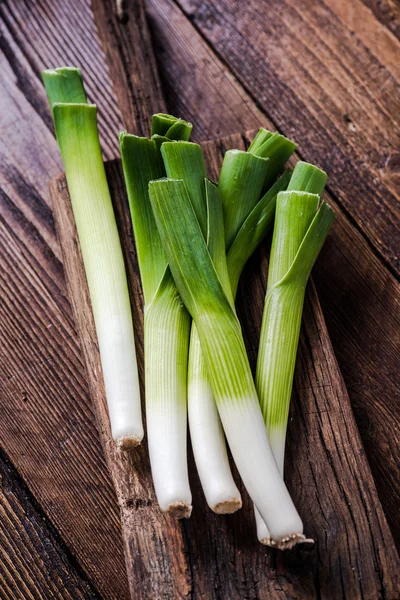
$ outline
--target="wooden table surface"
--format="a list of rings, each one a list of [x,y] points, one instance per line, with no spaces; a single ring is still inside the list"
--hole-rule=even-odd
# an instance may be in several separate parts
[[[400,547],[399,355],[400,351],[399,296],[400,64],[400,7],[396,0],[205,0],[147,0],[148,16],[169,110],[195,122],[194,138],[200,140],[267,125],[297,140],[300,158],[313,161],[328,171],[330,200],[338,217],[334,232],[323,251],[314,271],[317,289],[384,510],[396,541]],[[0,598],[111,598],[129,598],[115,498],[100,447],[66,288],[48,192],[48,181],[62,169],[40,76],[41,69],[69,63],[82,67],[90,99],[98,103],[102,144],[106,158],[117,156],[117,132],[121,122],[104,56],[100,48],[89,0],[3,0],[0,4],[2,55],[1,59],[0,330]]]

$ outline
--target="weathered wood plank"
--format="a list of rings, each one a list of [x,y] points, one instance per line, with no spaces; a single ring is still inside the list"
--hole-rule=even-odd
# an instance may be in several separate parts
[[[115,0],[92,0],[92,7],[97,29],[107,61],[113,86],[126,130],[137,135],[145,136],[149,135],[152,114],[159,112],[166,112],[166,107],[162,92],[155,59],[146,20],[143,1],[139,0],[125,0],[121,5],[123,14],[118,14]]]
[[[400,453],[396,428],[400,418],[399,376],[400,370],[400,286],[359,229],[333,197],[327,194],[326,198],[334,208],[337,218],[334,229],[314,270],[320,299],[332,341],[350,396],[362,438],[389,522],[400,547],[400,514],[397,508],[400,504]],[[184,114],[195,123],[194,135],[198,140],[213,136],[214,128],[222,136],[237,128],[237,122],[245,129],[255,127],[260,123],[275,130],[275,125],[262,113],[178,7],[172,0],[149,0],[147,4],[160,66],[168,94],[170,110]],[[199,111],[198,97],[201,102]]]
[[[46,265],[53,262],[56,271],[60,266],[33,226],[15,208],[5,194],[0,194],[0,241],[0,332],[0,391],[2,407],[1,430],[2,443],[39,503],[85,571],[105,597],[125,597],[124,562],[119,540],[120,528],[117,512],[114,508],[114,495],[105,469],[89,399],[75,332],[63,311],[67,305],[66,292],[61,282],[52,279],[53,272]],[[104,547],[117,549],[104,558]],[[122,571],[121,579],[112,576],[116,571]],[[22,229],[22,239],[17,238]]]
[[[191,120],[194,125],[192,137],[195,140],[206,140],[225,136],[231,133],[269,125],[268,118],[257,107],[253,100],[238,83],[230,70],[222,64],[211,47],[209,47],[173,0],[147,0],[146,5],[161,78],[168,102],[169,109],[175,114]]]
[[[17,473],[1,451],[0,454],[0,599],[5,600],[25,600],[29,598],[41,599],[50,598],[77,600],[100,600],[100,597],[84,576],[80,567],[66,549],[61,539],[42,512]]]
[[[396,35],[396,37],[400,39],[400,6],[397,0],[362,0],[372,11],[377,19]]]
[[[273,554],[258,544],[255,538],[252,507],[246,495],[244,510],[232,516],[222,517],[212,514],[205,505],[199,486],[195,484],[193,518],[185,523],[172,522],[160,513],[154,498],[145,448],[130,453],[129,462],[115,448],[110,435],[103,388],[99,378],[100,363],[84,272],[69,199],[64,178],[57,178],[52,187],[52,196],[70,295],[85,358],[92,397],[100,426],[100,432],[121,507],[129,578],[135,598],[162,597],[169,598],[202,595],[207,598],[281,597],[324,598],[337,598],[340,593],[356,598],[396,597],[398,558],[362,447],[348,398],[330,343],[314,288],[310,287],[305,314],[305,323],[297,370],[295,399],[290,430],[287,469],[288,484],[305,522],[305,528],[316,540],[316,548],[310,552],[285,554],[280,560],[279,573],[274,573]],[[127,266],[129,270],[134,319],[140,350],[138,357],[142,359],[142,331],[139,298],[139,279],[125,193],[119,161],[112,161],[107,168]],[[240,292],[239,308],[250,351],[255,351],[260,328],[266,276],[265,246],[252,263]],[[211,177],[215,178],[224,148],[243,146],[241,135],[204,144]],[[151,581],[143,576],[152,571]]]
[[[400,42],[392,32],[378,21],[372,11],[364,4],[362,0],[353,0],[350,3],[345,0],[324,0],[324,2],[329,8],[342,22],[345,28],[351,33],[355,34],[363,44],[398,81],[400,81],[400,62],[398,58],[400,51]]]
[[[400,227],[399,190],[391,172],[395,166],[390,158],[398,152],[400,103],[399,84],[394,77],[324,4],[316,0],[296,0],[236,3],[231,0],[178,0],[186,14],[228,64],[238,78],[282,132],[297,139],[301,156],[317,163],[329,172],[331,191],[386,261],[399,273],[400,269],[399,232]]]

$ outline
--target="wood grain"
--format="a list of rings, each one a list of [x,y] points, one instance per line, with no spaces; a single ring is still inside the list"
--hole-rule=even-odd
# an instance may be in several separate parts
[[[377,20],[378,20],[383,24],[399,38],[400,38],[400,6],[397,0],[363,0],[364,3],[370,8]]]
[[[65,180],[62,176],[53,183],[51,191],[69,291],[85,358],[92,397],[109,466],[116,487],[122,515],[128,573],[134,598],[166,598],[203,596],[209,598],[272,597],[337,598],[339,594],[354,598],[396,597],[399,560],[383,513],[363,450],[348,398],[330,343],[314,287],[309,290],[296,379],[296,387],[287,464],[288,483],[305,523],[305,528],[316,540],[315,550],[279,555],[279,568],[274,572],[275,555],[258,544],[255,537],[251,503],[245,494],[245,510],[231,516],[219,517],[207,509],[191,467],[191,479],[195,479],[193,518],[181,524],[170,520],[160,514],[154,498],[145,448],[130,453],[129,461],[115,449],[110,436],[103,389],[100,378],[100,363],[84,272]],[[129,274],[135,326],[139,343],[138,358],[142,360],[142,317],[139,303],[139,280],[128,210],[119,160],[106,165]],[[245,285],[241,287],[239,308],[249,349],[254,354],[258,339],[265,288],[266,270],[265,247],[246,274]],[[232,136],[227,139],[204,144],[210,175],[215,178],[225,148],[243,146],[243,136]]]
[[[324,2],[329,8],[339,19],[349,32],[356,36],[360,41],[394,77],[398,82],[400,79],[400,67],[398,57],[400,49],[400,45],[399,41],[394,34],[390,32],[388,28],[378,22],[371,10],[364,4],[362,0],[352,0],[352,2],[347,2],[344,0],[325,0]]]
[[[23,600],[29,598],[51,598],[77,600],[99,600],[100,596],[85,577],[80,566],[66,549],[60,537],[43,514],[22,480],[16,473],[4,454],[0,452],[0,594],[1,600]]]
[[[151,117],[154,113],[167,111],[162,92],[149,32],[147,26],[143,0],[126,0],[122,3],[123,9],[121,14],[117,13],[115,0],[92,0],[92,7],[97,29],[106,57],[109,68],[114,90],[126,130],[137,135],[148,136],[150,132]]]
[[[397,277],[387,269],[384,261],[335,196],[327,192],[326,199],[334,208],[336,216],[335,227],[314,270],[314,278],[318,285],[319,296],[340,368],[345,380],[365,448],[388,520],[400,548],[400,514],[397,508],[400,504],[400,448],[398,442],[397,424],[400,420],[400,285]],[[184,114],[195,123],[194,138],[201,139],[213,136],[214,130],[224,135],[240,127],[244,130],[261,124],[274,131],[275,125],[260,109],[218,56],[172,0],[149,0],[147,4],[163,81],[168,93],[170,111]],[[359,202],[356,187],[351,194],[352,202]],[[307,156],[300,152],[297,156],[305,160]],[[329,163],[328,172],[333,172]]]
[[[174,114],[188,117],[194,124],[192,139],[197,141],[222,137],[233,132],[244,131],[262,126],[268,126],[268,119],[238,82],[231,72],[218,58],[212,48],[204,40],[173,0],[147,0],[146,5],[159,67],[159,71],[168,101],[169,110]]]

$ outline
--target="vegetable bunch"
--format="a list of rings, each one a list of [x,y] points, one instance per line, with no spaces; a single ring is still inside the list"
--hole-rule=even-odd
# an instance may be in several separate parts
[[[120,132],[119,141],[144,297],[145,379],[147,434],[154,485],[160,508],[178,518],[190,516],[192,508],[186,454],[188,421],[194,456],[208,506],[217,513],[231,513],[241,507],[241,497],[231,473],[225,442],[225,436],[240,475],[255,507],[258,538],[262,543],[285,549],[305,540],[302,523],[283,480],[283,462],[286,430],[305,291],[309,275],[334,219],[332,211],[321,199],[327,175],[313,165],[298,162],[293,172],[283,170],[296,145],[282,135],[261,128],[246,152],[232,149],[226,152],[217,185],[208,180],[201,146],[190,142],[192,124],[167,114],[153,115],[150,139]],[[65,168],[94,311],[113,435],[123,448],[141,440],[142,433],[131,315],[122,255],[99,146],[95,120],[96,108],[87,104],[79,70],[59,69],[43,73]],[[243,266],[274,224],[274,231],[255,382],[252,375],[235,306],[235,298]]]

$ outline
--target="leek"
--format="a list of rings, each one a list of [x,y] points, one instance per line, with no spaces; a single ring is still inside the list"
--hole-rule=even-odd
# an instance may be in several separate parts
[[[145,381],[147,432],[152,473],[157,499],[161,509],[177,518],[189,517],[191,513],[191,494],[188,476],[187,458],[187,371],[190,324],[190,317],[181,300],[170,272],[155,222],[148,194],[148,184],[150,180],[164,176],[165,172],[160,150],[166,146],[179,146],[179,142],[164,143],[172,132],[174,136],[177,130],[174,126],[178,124],[185,139],[190,135],[191,125],[168,115],[154,115],[152,125],[153,139],[141,138],[121,132],[119,137],[124,175],[127,188],[144,297]],[[185,157],[182,167],[187,168],[191,175],[191,190],[197,199],[196,192],[203,180],[205,173],[203,157],[198,154],[193,144],[187,143]],[[199,204],[204,204],[204,200],[200,197]]]
[[[205,364],[201,356],[201,349],[195,323],[192,323],[188,369],[188,413],[192,447],[197,469],[208,504],[213,511],[220,514],[232,513],[241,507],[241,497],[231,473],[223,431],[208,381]],[[193,152],[195,147],[197,153],[202,156],[201,146],[189,145],[182,142],[162,145],[162,152],[167,173],[169,177],[182,180],[189,194],[194,211],[200,225],[204,237],[208,240],[209,249],[220,277],[227,275],[222,209],[218,213],[218,206],[221,206],[220,199],[215,200],[215,194],[220,193],[207,180],[205,185],[206,199],[204,197],[204,180],[205,170],[201,180],[192,181],[194,174],[190,167],[188,152]],[[229,280],[226,276],[226,289],[230,292]]]
[[[204,357],[214,396],[232,454],[246,488],[269,527],[278,547],[284,547],[291,542],[303,538],[303,526],[278,469],[271,450],[247,356],[240,326],[231,301],[224,291],[221,280],[216,271],[183,180],[165,179],[151,182],[149,186],[150,197],[156,222],[174,279],[182,299],[196,324]]]
[[[193,452],[202,487],[208,504],[213,511],[219,514],[230,514],[241,508],[242,504],[240,493],[232,476],[225,442],[225,438],[210,384],[198,334],[196,325],[193,321],[191,331],[189,357],[188,376],[188,402],[189,422]],[[210,255],[224,291],[232,307],[234,303],[227,269],[222,204],[218,188],[206,180],[207,218],[207,239]]]
[[[278,195],[267,287],[256,374],[256,385],[272,450],[279,469],[283,476],[285,442],[289,408],[306,285],[313,265],[324,242],[334,219],[333,213],[329,206],[323,202],[318,206],[326,180],[326,174],[312,165],[300,162],[296,167],[289,183],[288,190]],[[268,545],[274,545],[269,528],[256,509],[257,534],[260,541]]]
[[[105,388],[113,438],[122,449],[127,449],[140,443],[143,435],[139,386],[131,310],[124,262],[98,138],[96,106],[87,104],[80,71],[72,68],[43,71],[42,76],[52,111],[56,133],[63,161],[89,289],[100,352]]]
[[[240,275],[247,260],[261,241],[272,224],[277,193],[286,188],[291,174],[287,171],[273,187],[259,200],[260,194],[271,168],[275,177],[281,171],[288,157],[295,147],[293,143],[282,136],[261,130],[275,140],[277,135],[281,145],[263,143],[260,157],[255,149],[251,154],[236,150],[226,152],[219,181],[219,188],[224,206],[225,226],[228,239],[234,238],[228,257],[229,293],[235,298]],[[224,436],[208,377],[195,325],[193,322],[191,334],[188,374],[188,405],[190,433],[195,461],[207,503],[215,513],[231,513],[241,507],[241,498],[231,473],[227,456]],[[218,275],[222,278],[223,272],[217,266],[217,260],[209,248]],[[223,289],[228,296],[227,286]]]

